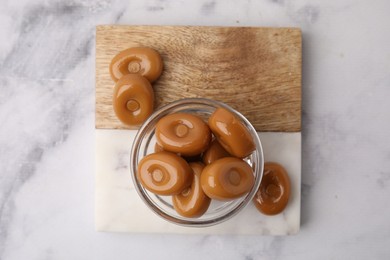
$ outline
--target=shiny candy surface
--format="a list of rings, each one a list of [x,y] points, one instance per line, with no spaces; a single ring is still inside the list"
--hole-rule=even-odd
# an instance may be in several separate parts
[[[129,74],[122,77],[116,84],[114,88],[113,99],[113,105],[114,111],[118,119],[123,123],[130,126],[136,126],[142,124],[150,115],[153,111],[154,105],[154,93],[152,88],[150,82],[143,77],[139,75],[135,74]]]
[[[289,200],[291,190],[290,185],[290,181],[286,170],[279,164],[272,162],[268,162],[264,164],[264,172],[261,184],[259,189],[254,197],[253,201],[257,209],[264,214],[269,215],[273,215],[281,213],[287,205]]]
[[[168,152],[158,152],[146,156],[139,162],[137,174],[137,178],[144,187],[155,194],[162,195],[172,195],[181,193],[185,189],[190,186],[193,178],[192,170],[186,161],[176,154]]]
[[[255,149],[255,145],[253,141],[252,137],[250,133],[243,123],[233,114],[224,108],[218,108],[210,117],[208,121],[210,129],[216,137],[221,146],[232,155],[241,158],[245,157],[252,153]]]
[[[211,163],[221,158],[227,157],[231,155],[221,146],[217,140],[213,140],[210,145],[208,149],[204,152],[203,157],[203,161],[206,165]]]
[[[233,157],[227,157],[215,161],[212,163],[206,166],[201,175],[201,182],[202,188],[206,195],[212,199],[221,200],[231,200],[243,196],[251,190],[254,184],[254,177],[252,169],[247,163],[240,159]]]
[[[195,162],[189,164],[193,171],[193,178],[191,186],[186,189],[181,193],[172,197],[172,200],[174,208],[180,215],[187,217],[199,217],[203,215],[207,210],[210,204],[211,200],[210,198],[206,196],[206,195],[202,189],[200,181],[201,174],[204,167],[203,163]]]
[[[200,118],[194,115],[183,113],[177,113],[175,114],[171,114],[164,117],[159,120],[156,126],[156,137],[158,143],[164,150],[180,154],[185,157],[198,155],[207,149],[211,140],[211,133],[209,128],[205,122]]]
[[[130,74],[138,74],[146,78],[148,81],[153,82],[158,79],[162,72],[163,66],[162,60],[160,54],[155,50],[151,48],[143,47],[133,47],[125,50],[116,55],[112,60],[110,66],[110,74],[112,79],[116,82],[125,75]]]

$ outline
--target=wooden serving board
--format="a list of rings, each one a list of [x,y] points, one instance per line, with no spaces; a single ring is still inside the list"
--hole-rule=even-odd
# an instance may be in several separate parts
[[[157,108],[163,105],[182,98],[199,97],[215,99],[226,103],[239,111],[250,120],[258,132],[265,132],[269,131],[278,132],[300,132],[301,125],[301,30],[296,28],[222,27],[168,26],[129,26],[110,25],[96,27],[96,129],[130,129],[116,118],[112,108],[112,93],[114,83],[109,76],[109,65],[112,58],[121,51],[127,48],[139,46],[147,46],[155,49],[161,54],[164,64],[163,74],[153,86],[155,93]]]

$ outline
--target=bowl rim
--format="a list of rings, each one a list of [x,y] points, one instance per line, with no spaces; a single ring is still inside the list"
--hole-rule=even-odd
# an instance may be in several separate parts
[[[147,207],[158,216],[169,222],[180,226],[191,227],[206,227],[215,225],[226,221],[236,215],[250,203],[258,190],[263,176],[264,162],[264,157],[262,145],[258,133],[249,120],[236,110],[228,105],[219,101],[205,98],[186,98],[177,100],[165,105],[154,111],[140,127],[134,139],[130,152],[130,172],[134,187],[138,195]],[[257,155],[255,178],[255,183],[250,192],[245,196],[241,197],[242,201],[231,210],[225,214],[217,217],[213,219],[203,220],[196,218],[191,218],[179,219],[165,212],[153,204],[149,197],[144,191],[136,176],[138,161],[139,163],[139,155],[140,145],[148,130],[155,127],[149,124],[158,117],[161,117],[169,113],[170,110],[176,107],[190,104],[211,106],[216,108],[222,107],[235,114],[243,121],[249,129],[251,133],[255,133],[254,142],[255,142]]]

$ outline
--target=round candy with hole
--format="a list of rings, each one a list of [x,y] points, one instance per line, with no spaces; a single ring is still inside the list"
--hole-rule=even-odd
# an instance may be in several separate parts
[[[264,164],[264,171],[261,183],[258,191],[253,199],[253,202],[258,210],[262,213],[268,215],[275,215],[280,213],[284,210],[287,205],[289,200],[291,187],[290,186],[290,181],[286,170],[280,164],[272,162],[268,162]]]
[[[224,108],[217,108],[210,117],[208,121],[210,129],[216,137],[218,141],[224,149],[232,155],[241,158],[243,158],[251,154],[255,149],[255,145],[253,141],[252,137],[249,131],[243,123],[235,115]]]
[[[200,178],[204,165],[198,162],[194,162],[189,164],[193,171],[193,180],[191,186],[187,188],[179,194],[172,197],[173,205],[175,210],[181,215],[186,217],[190,217],[194,218],[202,216],[207,210],[210,204],[211,200],[209,197],[207,197],[202,189],[200,181]]]
[[[154,105],[154,93],[150,82],[143,77],[137,74],[129,74],[122,77],[116,84],[114,88],[113,99],[113,105],[114,111],[118,119],[123,123],[130,126],[136,126],[141,124],[150,116],[153,111]]]
[[[192,170],[186,161],[176,154],[168,152],[158,152],[146,156],[138,163],[137,180],[148,190],[159,195],[173,195],[181,193],[185,189],[190,186],[193,178]]]
[[[146,78],[148,81],[153,82],[158,79],[162,72],[163,66],[162,60],[160,54],[155,50],[151,48],[145,47],[134,47],[125,50],[116,55],[112,60],[110,66],[110,74],[112,79],[116,82],[125,75],[130,74],[138,74]]]
[[[207,149],[211,140],[211,133],[209,128],[205,122],[199,117],[191,114],[181,113],[177,113],[168,115],[160,119],[156,125],[156,129],[155,133],[158,144],[166,151],[174,152],[186,157],[198,155]]]
[[[201,186],[206,195],[212,199],[220,200],[224,201],[238,198],[248,193],[252,188],[254,184],[254,177],[252,168],[247,163],[240,159],[235,157],[226,157],[215,161],[205,167],[201,176]]]
[[[219,143],[216,139],[212,141],[208,149],[204,152],[202,160],[206,165],[211,163],[221,158],[227,157],[231,156],[230,155]]]

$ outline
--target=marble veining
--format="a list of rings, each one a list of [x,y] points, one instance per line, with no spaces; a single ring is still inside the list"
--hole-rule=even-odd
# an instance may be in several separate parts
[[[130,155],[130,149],[137,131],[131,130],[95,129],[96,160],[95,191],[96,196],[95,203],[95,226],[97,231],[113,232],[187,234],[229,234],[236,235],[240,234],[269,235],[293,235],[299,232],[300,227],[301,175],[301,133],[259,133],[264,153],[265,162],[273,161],[282,164],[288,172],[291,185],[291,192],[289,202],[285,210],[279,215],[270,217],[259,213],[253,204],[249,203],[238,215],[223,223],[205,228],[188,228],[168,223],[157,216],[143,203],[136,192],[130,173],[130,168],[128,162]]]
[[[84,0],[52,1],[0,0],[0,218],[0,259],[128,259],[151,258],[222,259],[388,259],[390,255],[390,136],[390,104],[388,100],[390,93],[390,28],[390,1],[323,1],[263,0],[259,1],[207,0],[193,1],[171,0],[158,1]],[[195,235],[187,236],[174,235],[108,234],[95,232],[93,223],[94,179],[94,29],[97,24],[133,24],[250,26],[295,26],[303,29],[303,99],[301,231],[298,235],[288,237]]]
[[[208,1],[210,2],[206,2],[202,4],[201,9],[200,9],[202,14],[207,16],[208,15],[212,14],[215,10],[216,5],[216,1]]]

